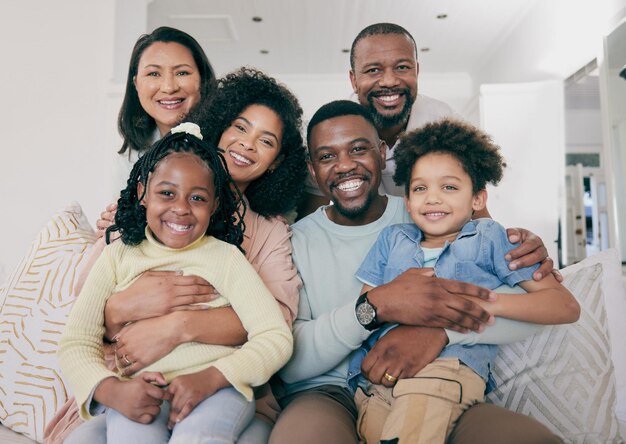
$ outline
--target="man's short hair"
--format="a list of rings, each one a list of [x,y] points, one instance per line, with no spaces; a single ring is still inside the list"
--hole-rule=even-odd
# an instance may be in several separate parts
[[[350,52],[350,59],[351,69],[354,70],[355,66],[355,49],[358,42],[363,39],[370,36],[392,34],[403,35],[409,38],[413,44],[415,51],[415,56],[417,61],[417,46],[413,37],[406,29],[399,25],[391,23],[377,23],[368,26],[365,28],[357,35],[352,44]]]
[[[370,112],[367,108],[355,102],[348,100],[337,100],[328,103],[320,107],[315,113],[310,120],[307,127],[307,145],[310,145],[310,139],[313,128],[322,122],[337,117],[351,115],[361,116],[370,123],[375,130],[375,125]]]

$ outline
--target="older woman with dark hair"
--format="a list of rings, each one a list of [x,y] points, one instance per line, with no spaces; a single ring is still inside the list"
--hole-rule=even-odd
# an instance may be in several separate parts
[[[184,119],[192,108],[212,96],[217,84],[215,73],[206,55],[197,41],[190,35],[180,30],[169,27],[160,27],[147,34],[140,36],[133,48],[130,59],[123,100],[118,117],[118,130],[122,138],[122,144],[117,161],[113,191],[118,192],[124,185],[134,163],[140,154],[147,150],[151,145]],[[112,203],[102,214],[102,218],[106,222],[98,221],[99,235],[103,234],[103,230],[108,226],[106,220],[111,219],[116,206]]]
[[[300,132],[302,111],[297,100],[289,90],[274,79],[256,70],[245,68],[224,77],[211,97],[205,99],[186,119],[200,123],[204,137],[223,150],[230,174],[249,204],[244,217],[245,228],[242,246],[247,258],[277,301],[289,326],[295,319],[301,282],[291,259],[290,229],[281,215],[293,209],[301,195],[306,171],[305,150]],[[107,338],[114,342],[118,365],[126,365],[119,370],[124,374],[135,374],[185,342],[196,342],[229,345],[240,345],[247,341],[247,334],[231,307],[199,311],[199,306],[189,304],[211,301],[215,296],[211,284],[195,276],[180,276],[173,272],[146,272],[126,289],[111,296],[107,302],[105,312]],[[266,443],[279,408],[266,384],[257,390],[257,416],[239,438],[238,443]],[[91,442],[105,442],[106,433],[103,415],[79,427],[67,437],[66,443]],[[111,396],[104,384],[100,384],[93,393],[93,400],[106,405]],[[193,374],[184,376],[201,397],[204,381]],[[99,255],[101,249],[90,256],[91,265]],[[179,412],[170,412],[174,423]]]
[[[168,27],[159,27],[150,33],[142,35],[135,44],[131,55],[125,89],[125,93],[118,119],[118,129],[123,141],[119,154],[132,150],[139,152],[147,150],[155,140],[155,130],[159,131],[159,138],[184,118],[193,106],[203,99],[210,97],[216,86],[216,75],[206,55],[197,41],[190,35],[177,29]],[[172,66],[172,72],[165,72],[168,67],[162,64],[164,58],[175,59],[178,63]],[[145,52],[151,48],[161,52],[141,62]],[[177,57],[182,52],[186,52],[190,60],[185,60]],[[161,96],[154,96],[158,88],[161,92]]]
[[[185,118],[191,109],[212,94],[217,84],[215,73],[206,55],[197,41],[190,35],[178,29],[167,27],[159,27],[151,32],[140,36],[133,47],[126,81],[125,92],[118,119],[118,130],[123,139],[119,154],[115,181],[116,193],[125,186],[127,178],[138,156]],[[79,423],[75,404],[72,399],[62,407],[48,424],[44,433],[44,437],[47,443],[55,444],[62,442],[69,432]],[[113,217],[116,205],[109,205],[97,223],[99,235],[103,235]],[[104,239],[100,239],[94,246],[91,266],[104,247]],[[184,284],[181,276],[175,284]],[[85,276],[76,285],[81,287]],[[189,286],[185,287],[176,285],[189,291]]]

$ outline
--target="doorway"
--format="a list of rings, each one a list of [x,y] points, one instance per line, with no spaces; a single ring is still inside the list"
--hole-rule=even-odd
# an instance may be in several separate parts
[[[564,81],[565,125],[566,203],[564,222],[564,235],[561,261],[565,265],[570,265],[609,247],[608,214],[606,191],[607,184],[602,155],[603,147],[602,119],[599,84],[598,62],[594,59]]]
[[[603,58],[600,64],[600,93],[602,108],[602,115],[604,148],[602,155],[608,185],[606,189],[609,214],[607,221],[609,229],[609,245],[618,248],[621,256],[622,263],[626,264],[626,237],[625,233],[626,223],[626,181],[624,177],[626,173],[626,26],[626,18],[622,20],[604,39],[604,49]]]

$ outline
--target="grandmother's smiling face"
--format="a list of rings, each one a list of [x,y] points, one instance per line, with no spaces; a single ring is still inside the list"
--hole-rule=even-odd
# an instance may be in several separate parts
[[[200,74],[191,52],[187,47],[175,42],[155,42],[145,49],[139,61],[137,74],[133,80],[141,105],[145,112],[155,120],[159,133],[163,136],[186,116],[191,108],[200,100]]]

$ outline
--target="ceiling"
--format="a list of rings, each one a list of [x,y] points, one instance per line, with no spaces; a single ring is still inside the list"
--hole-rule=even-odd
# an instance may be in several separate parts
[[[370,24],[385,21],[400,24],[412,33],[419,47],[420,73],[471,72],[481,65],[523,18],[537,0],[310,0],[153,0],[148,3],[147,26],[149,30],[162,25],[171,26],[187,31],[201,43],[218,74],[223,74],[245,64],[257,67],[271,74],[295,74],[316,75],[346,73],[349,67],[349,55],[342,50],[349,49],[354,38],[361,29]],[[448,15],[444,20],[436,17],[442,14]],[[260,17],[262,21],[253,21],[253,17]]]

